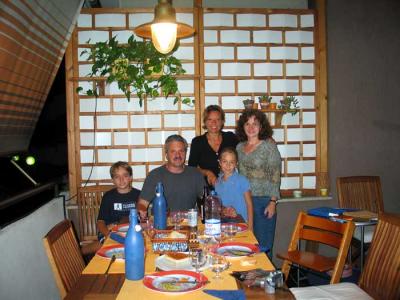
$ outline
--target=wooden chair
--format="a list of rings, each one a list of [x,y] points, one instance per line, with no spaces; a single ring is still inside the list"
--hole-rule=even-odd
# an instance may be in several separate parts
[[[342,274],[351,240],[355,226],[353,222],[340,223],[332,221],[328,219],[317,217],[307,215],[305,212],[300,212],[297,219],[296,223],[288,249],[286,253],[278,253],[277,257],[283,259],[282,271],[287,279],[292,264],[307,269],[322,273],[332,270],[332,274],[330,284],[339,282]],[[325,244],[337,249],[337,255],[335,258],[329,257],[313,252],[301,250],[301,240]]]
[[[83,244],[89,241],[97,240],[97,228],[96,224],[102,198],[105,192],[106,192],[114,187],[113,185],[97,185],[95,186],[91,186],[83,187],[79,188],[77,201],[78,207],[78,212],[80,232],[80,240]]]
[[[85,265],[78,242],[73,229],[71,221],[66,219],[54,226],[43,239],[44,247],[46,251],[54,277],[62,299],[63,299],[79,277],[84,269]]]
[[[379,176],[351,176],[349,177],[338,177],[336,182],[339,205],[341,207],[350,208],[354,208],[371,211],[371,212],[382,213],[384,210],[383,198],[382,193],[380,178]]]
[[[339,207],[344,208],[354,208],[378,213],[382,213],[384,210],[383,198],[382,193],[380,178],[379,176],[351,176],[349,177],[338,177],[336,182]],[[360,252],[361,231],[360,228],[356,228],[354,235],[353,246],[358,250],[353,252],[352,261],[356,259]],[[363,243],[367,245],[371,242],[375,226],[368,226],[365,228],[364,239]]]
[[[338,296],[338,292],[345,290],[347,296],[351,294],[354,299],[366,299],[365,292],[370,296],[375,299],[396,300],[400,299],[400,214],[379,214],[379,221],[373,237],[366,264],[360,277],[358,286],[350,283],[342,283],[326,286],[319,286],[300,288],[292,288],[291,290],[295,295],[296,299],[305,300],[311,299],[311,295],[316,298],[322,295],[325,299],[329,299],[329,294],[333,295],[335,299],[342,299]]]

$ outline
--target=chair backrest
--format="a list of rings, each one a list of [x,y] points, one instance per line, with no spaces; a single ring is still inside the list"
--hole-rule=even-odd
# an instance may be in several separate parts
[[[77,201],[78,209],[80,240],[85,241],[97,240],[97,228],[96,224],[100,206],[102,198],[105,192],[106,192],[114,187],[113,185],[97,185],[95,186],[91,186],[83,187],[79,188]]]
[[[350,177],[338,177],[336,182],[337,186],[337,190],[339,205],[340,207],[351,208],[356,208],[370,211],[380,213],[384,211],[383,199],[380,178],[379,176],[352,176]]]
[[[332,221],[328,219],[308,215],[304,212],[300,212],[297,219],[296,223],[288,249],[288,251],[295,251],[298,247],[300,241],[302,240],[311,241],[328,245],[337,249],[338,249],[335,265],[333,269],[330,283],[335,283],[339,282],[342,274],[355,226],[353,222],[340,223]],[[289,266],[285,265],[289,262],[284,262],[282,269],[284,273],[288,272]]]
[[[70,220],[63,220],[52,228],[43,239],[44,246],[55,278],[56,284],[60,292],[61,298],[63,299],[74,284],[81,274],[85,266],[78,242],[76,237]]]
[[[359,281],[359,286],[375,299],[397,300],[400,299],[400,215],[388,214],[379,214],[379,220],[371,244],[368,255],[367,260]]]

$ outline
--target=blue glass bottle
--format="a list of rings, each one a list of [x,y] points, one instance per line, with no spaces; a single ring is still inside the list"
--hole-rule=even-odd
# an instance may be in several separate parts
[[[125,271],[126,279],[131,280],[141,280],[144,276],[144,240],[141,228],[138,222],[138,214],[136,209],[131,209],[129,218],[130,222],[129,228],[125,240]]]
[[[159,181],[156,186],[156,195],[153,201],[153,206],[154,224],[154,228],[163,230],[166,229],[167,223],[167,203],[164,194],[163,184]]]

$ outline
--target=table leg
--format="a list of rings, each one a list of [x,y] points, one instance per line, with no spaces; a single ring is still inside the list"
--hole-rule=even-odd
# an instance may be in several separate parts
[[[361,234],[361,245],[360,262],[360,271],[362,274],[363,269],[364,259],[364,226],[360,226]]]

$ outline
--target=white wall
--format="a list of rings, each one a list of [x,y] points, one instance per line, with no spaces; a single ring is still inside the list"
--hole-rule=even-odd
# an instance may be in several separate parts
[[[59,293],[54,280],[43,245],[42,239],[49,230],[56,224],[63,219],[63,211],[62,198],[55,198],[28,216],[4,228],[0,232],[0,243],[1,247],[0,256],[0,299],[4,300],[29,299],[34,300],[59,299]]]

